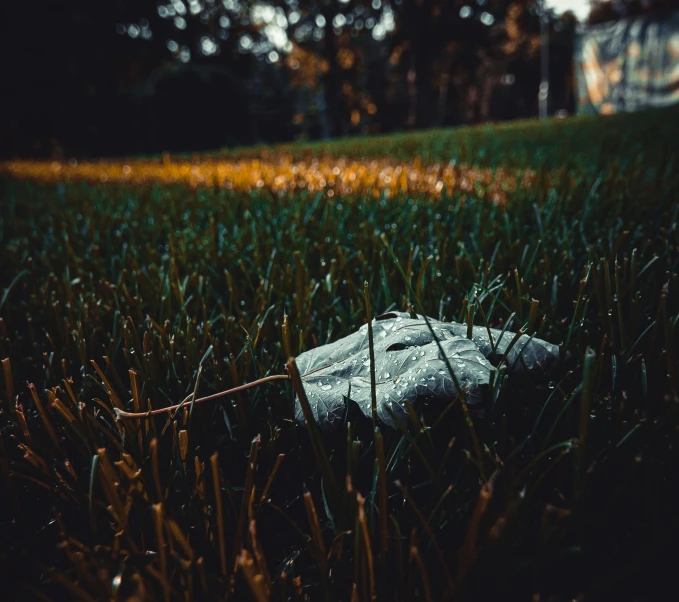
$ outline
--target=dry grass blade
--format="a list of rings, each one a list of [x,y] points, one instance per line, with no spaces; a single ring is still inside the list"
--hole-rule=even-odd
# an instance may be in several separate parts
[[[168,578],[166,549],[164,531],[164,526],[163,507],[161,502],[152,506],[154,521],[157,551],[160,563],[161,577],[161,584],[163,591],[163,595],[165,602],[169,602],[171,594],[171,585]]]
[[[427,602],[432,602],[431,589],[428,574],[420,553],[416,546],[411,546],[410,551],[410,561],[416,564],[419,572],[424,592],[424,597]]]
[[[109,502],[110,506],[109,511],[112,512],[119,522],[121,528],[125,528],[121,518],[124,516],[124,509],[119,494],[118,485],[120,478],[110,461],[107,452],[105,448],[100,448],[97,452],[98,461],[97,464],[97,470],[104,493]]]
[[[141,410],[141,406],[139,393],[139,389],[137,379],[137,373],[131,369],[128,371],[130,379],[130,384],[132,395],[133,405],[135,412],[139,413]]]
[[[267,597],[270,597],[272,592],[272,581],[268,570],[264,553],[257,537],[256,526],[256,522],[254,519],[250,521],[249,532],[250,545],[257,563],[257,566],[263,579],[267,595]]]
[[[362,540],[364,545],[367,562],[367,568],[369,582],[370,600],[376,600],[375,585],[375,573],[371,542],[369,531],[365,514],[365,500],[358,492],[356,496],[358,507],[358,522],[360,526],[362,534]]]
[[[455,592],[455,585],[443,552],[439,545],[436,537],[428,522],[415,502],[400,481],[395,481],[395,486],[400,490],[404,497],[415,513],[435,549],[449,588],[448,592],[448,596],[454,596]]]
[[[292,349],[290,340],[289,325],[289,318],[286,313],[283,318],[282,331],[282,339],[284,352],[286,357],[293,357]]]
[[[14,409],[13,407],[14,401],[14,387],[12,375],[10,359],[5,357],[2,362],[6,396],[5,402],[6,401],[8,411],[11,415]]]
[[[188,439],[188,430],[183,429],[178,432],[178,440],[180,457],[184,471],[184,474],[188,474],[188,469],[187,460],[189,444]]]
[[[494,473],[489,480],[484,483],[479,492],[478,498],[470,521],[464,543],[460,551],[459,556],[457,576],[458,583],[462,581],[472,567],[476,560],[477,548],[477,542],[479,534],[480,523],[486,511],[493,493],[494,481],[498,473]]]
[[[95,360],[91,360],[91,363],[95,369],[100,378],[105,389],[114,408],[121,411],[124,411],[124,405],[113,387]]]
[[[189,541],[175,520],[166,520],[165,522],[173,538],[179,545],[183,551],[187,559],[191,562],[193,562],[195,558],[195,553]]]
[[[386,567],[389,534],[388,530],[387,491],[386,462],[384,448],[384,440],[382,435],[376,428],[374,437],[375,441],[377,470],[378,484],[378,498],[380,531],[380,553],[382,561]]]
[[[18,405],[15,410],[15,414],[24,439],[29,446],[33,446],[31,434],[29,430],[27,424],[24,413]]]
[[[77,583],[73,582],[60,572],[56,571],[51,571],[49,575],[52,580],[66,589],[71,595],[73,600],[80,600],[83,602],[96,602],[96,599],[88,593]]]
[[[6,490],[9,494],[14,512],[15,517],[21,517],[21,507],[10,474],[9,464],[7,459],[7,455],[2,432],[0,429],[0,471],[5,482]]]
[[[60,441],[51,423],[49,416],[47,415],[33,384],[29,384],[30,391],[37,410],[44,426],[55,448],[62,454],[63,454]]]
[[[228,576],[227,567],[226,544],[226,538],[221,491],[219,469],[219,461],[218,454],[214,453],[210,459],[212,473],[213,489],[213,493],[215,501],[217,524],[217,535],[221,573],[225,584]]]
[[[234,571],[237,567],[238,557],[243,544],[246,521],[252,516],[252,510],[251,506],[254,490],[254,481],[259,449],[262,438],[258,435],[252,440],[250,451],[248,458],[248,465],[246,473],[246,477],[238,520],[235,534],[233,547]]]
[[[274,466],[270,473],[269,477],[265,486],[259,499],[259,505],[261,506],[265,501],[268,493],[274,481],[278,471],[286,455],[282,453],[277,456],[277,458]]]
[[[152,475],[156,496],[158,503],[162,503],[165,501],[165,497],[161,482],[160,473],[159,448],[158,439],[154,438],[151,442],[150,447],[150,455],[152,466]]]
[[[320,524],[314,503],[309,491],[303,493],[304,504],[311,533],[310,547],[314,558],[324,578],[327,574],[327,552]]]
[[[242,549],[237,560],[237,565],[241,570],[245,577],[252,595],[257,602],[267,602],[270,598],[270,592],[267,588],[266,582],[264,576],[256,571],[255,563],[251,555],[246,549]]]
[[[481,450],[473,419],[467,405],[466,400],[461,398],[460,402],[463,412],[465,422],[469,430],[477,461],[477,466],[482,480],[486,480],[484,464],[485,457]]]

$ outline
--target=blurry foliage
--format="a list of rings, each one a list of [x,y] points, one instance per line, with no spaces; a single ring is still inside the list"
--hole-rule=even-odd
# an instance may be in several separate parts
[[[679,10],[679,0],[619,0],[615,2],[611,0],[593,0],[591,12],[587,21],[590,24],[594,24],[606,22],[626,17],[630,17],[642,15],[652,15],[661,16],[667,12]]]
[[[6,132],[4,154],[62,157],[199,149],[302,138],[310,139],[526,117],[536,114],[539,71],[539,22],[534,2],[493,0],[481,3],[435,0],[298,1],[212,0],[191,1],[120,0],[110,3],[55,3],[37,0],[30,3],[11,3],[5,23],[35,23],[31,52],[19,57],[5,80],[12,109],[0,126]],[[552,108],[572,111],[573,97],[570,83],[573,19],[568,14],[551,20]],[[25,29],[9,28],[2,40],[8,55],[25,39]],[[54,102],[43,102],[47,93]]]

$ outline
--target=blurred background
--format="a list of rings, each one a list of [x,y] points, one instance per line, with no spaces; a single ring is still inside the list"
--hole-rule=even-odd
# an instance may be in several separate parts
[[[238,145],[328,138],[549,116],[563,118],[579,113],[609,114],[679,102],[679,0],[544,0],[523,2],[498,0],[23,0],[3,3],[0,13],[1,76],[0,154],[5,157],[65,158],[196,151]]]

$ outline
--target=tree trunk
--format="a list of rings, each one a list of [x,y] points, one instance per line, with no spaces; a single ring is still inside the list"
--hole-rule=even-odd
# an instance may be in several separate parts
[[[436,114],[435,100],[431,83],[431,75],[432,59],[434,50],[431,38],[430,21],[432,7],[431,0],[407,0],[403,3],[407,35],[410,43],[411,65],[408,75],[408,84],[410,108],[409,113],[409,125],[417,127],[426,127],[432,125],[432,121]]]
[[[329,7],[325,7],[322,13],[325,19],[324,34],[324,57],[328,64],[328,71],[325,76],[324,81],[325,102],[328,119],[330,126],[330,135],[333,137],[339,137],[345,134],[342,116],[342,76],[340,67],[337,60],[337,39],[333,30],[332,21],[334,17]]]

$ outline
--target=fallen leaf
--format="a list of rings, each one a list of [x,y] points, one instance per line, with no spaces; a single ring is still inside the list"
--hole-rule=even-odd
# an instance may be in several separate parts
[[[396,423],[386,408],[390,409],[398,420],[407,423],[408,417],[404,402],[408,400],[415,405],[423,401],[440,401],[443,406],[458,394],[444,361],[428,327],[423,319],[412,319],[406,314],[392,312],[376,318],[373,322],[377,408],[377,416],[386,426],[395,427]],[[316,420],[327,431],[342,422],[347,399],[353,400],[367,417],[372,417],[369,346],[367,324],[354,333],[337,341],[300,354],[296,359],[302,378],[303,386]],[[488,385],[491,365],[472,341],[454,334],[449,324],[431,320],[434,331],[441,344],[442,351],[449,360],[459,383],[467,392],[467,402],[473,406],[482,401],[482,388]],[[300,404],[297,400],[296,417],[299,422],[304,422]]]
[[[378,418],[389,427],[397,426],[387,407],[400,422],[408,423],[405,400],[415,405],[425,401],[440,402],[443,409],[458,393],[430,329],[421,315],[415,319],[402,312],[390,312],[373,319],[377,409]],[[296,359],[305,392],[316,420],[324,430],[331,430],[343,421],[347,400],[354,401],[367,417],[372,417],[368,324],[349,336],[300,354]],[[429,319],[431,327],[461,386],[466,391],[467,403],[472,407],[481,405],[484,389],[489,383],[491,366],[499,364],[515,336],[514,332],[491,329],[492,345],[486,327],[473,326],[472,339],[466,339],[467,325]],[[558,347],[541,340],[522,335],[509,351],[505,360],[509,376],[528,372],[531,377],[543,378],[549,375],[559,358]],[[296,405],[296,419],[301,423],[305,422],[298,399]]]

